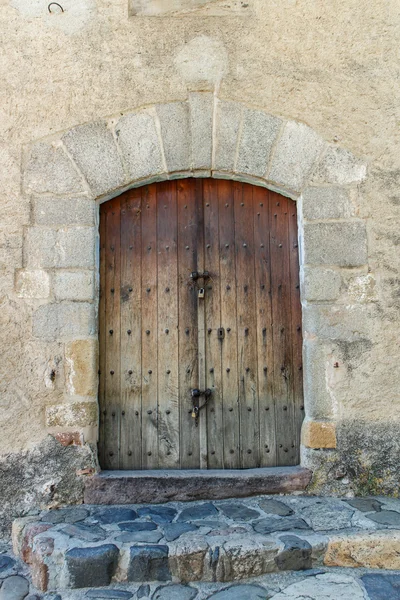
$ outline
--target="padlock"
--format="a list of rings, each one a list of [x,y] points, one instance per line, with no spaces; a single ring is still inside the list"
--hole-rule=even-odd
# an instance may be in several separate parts
[[[204,298],[205,296],[205,292],[204,288],[200,288],[198,291],[198,298]]]
[[[196,418],[197,416],[196,412],[194,410],[191,415],[193,417],[191,418]]]

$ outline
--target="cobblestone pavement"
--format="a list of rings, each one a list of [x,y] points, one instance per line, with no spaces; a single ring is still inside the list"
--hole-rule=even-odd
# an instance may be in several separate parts
[[[15,551],[30,565],[35,585],[42,590],[57,590],[63,600],[77,600],[102,598],[120,600],[147,598],[154,600],[251,600],[272,598],[276,600],[333,600],[400,600],[400,501],[386,498],[341,499],[294,496],[269,497],[265,496],[248,499],[132,506],[84,506],[48,511],[15,521],[13,534]],[[56,592],[38,592],[27,585],[27,567],[3,550],[0,559],[0,600],[21,600],[30,594],[54,600]],[[331,564],[341,567],[369,567],[353,569],[330,568]],[[104,589],[89,590],[98,586]]]

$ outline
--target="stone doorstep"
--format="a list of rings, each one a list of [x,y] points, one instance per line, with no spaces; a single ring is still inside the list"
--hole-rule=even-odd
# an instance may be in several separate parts
[[[167,470],[129,471],[104,471],[92,477],[86,479],[84,498],[85,504],[122,504],[145,503],[161,503],[171,501],[185,501],[247,497],[264,494],[285,494],[297,491],[304,491],[311,480],[312,473],[307,469],[300,467],[275,467],[266,468],[239,470]]]

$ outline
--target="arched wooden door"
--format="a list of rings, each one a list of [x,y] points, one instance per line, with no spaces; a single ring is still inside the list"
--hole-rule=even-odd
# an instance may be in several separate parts
[[[301,349],[302,343],[296,208],[294,201],[263,188],[232,181],[209,179],[185,179],[154,184],[131,190],[101,206],[100,215],[100,429],[99,455],[102,468],[109,469],[247,468],[298,464],[300,428],[303,416]]]

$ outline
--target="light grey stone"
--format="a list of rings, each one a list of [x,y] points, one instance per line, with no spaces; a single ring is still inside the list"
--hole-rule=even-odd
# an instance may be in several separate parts
[[[214,0],[161,0],[129,0],[129,14],[134,16],[157,17],[178,17],[184,15],[197,16],[201,17],[233,15],[238,16],[246,16],[252,12],[252,0],[245,2],[242,0],[232,0],[228,3]]]
[[[45,197],[33,198],[33,217],[35,224],[47,226],[78,224],[81,225],[94,225],[95,205],[93,200],[86,198],[65,198]]]
[[[191,132],[191,165],[193,169],[200,170],[211,170],[212,162],[213,109],[214,105],[214,96],[210,93],[190,93],[189,98],[190,126]]]
[[[68,271],[60,270],[55,272],[53,282],[54,293],[57,300],[62,300],[89,301],[94,299],[94,273],[91,271]]]
[[[211,595],[208,599],[217,600],[267,600],[272,597],[272,593],[258,585],[244,584],[238,584],[240,585],[235,585]]]
[[[367,518],[379,524],[385,525],[397,528],[400,528],[400,513],[396,511],[382,510],[383,511],[373,514],[367,514]]]
[[[78,167],[85,177],[94,195],[99,196],[103,195],[122,186],[125,181],[125,176],[121,161],[113,135],[105,122],[98,121],[79,126],[71,130],[63,136],[63,142],[76,163]]]
[[[89,268],[94,266],[95,254],[95,231],[93,227],[69,227],[71,228],[59,229],[57,236],[57,242],[55,266],[59,268],[77,267],[84,268]]]
[[[343,501],[360,511],[364,513],[367,512],[381,512],[382,503],[378,500],[374,498],[362,498],[356,497],[358,498],[348,499]]]
[[[171,585],[159,587],[156,589],[152,597],[152,600],[192,600],[196,597],[197,593],[196,589],[189,586],[178,584],[174,584],[176,585]]]
[[[218,101],[216,111],[216,130],[215,153],[213,169],[219,171],[233,171],[235,165],[239,133],[243,109],[241,105],[233,102]]]
[[[352,342],[364,345],[367,351],[370,347],[371,343],[369,339],[371,325],[370,320],[376,317],[377,308],[374,306],[366,308],[362,305],[347,306],[339,307],[335,306],[313,305],[303,306],[303,330],[305,338],[310,334],[339,345],[339,349],[346,355],[346,347],[341,348],[340,345],[346,342]]]
[[[162,104],[157,106],[157,112],[160,122],[164,153],[169,172],[177,171],[190,170],[191,166],[191,144],[190,140],[189,107],[187,102],[177,102],[175,103]]]
[[[268,176],[269,180],[293,190],[300,191],[306,182],[315,163],[322,150],[324,143],[322,139],[310,128],[304,124],[290,121],[285,126],[281,137],[278,142],[272,159],[271,166]]]
[[[28,595],[29,591],[29,584],[27,580],[23,577],[18,575],[14,575],[9,577],[5,579],[2,586],[0,590],[0,600],[22,600]]]
[[[243,120],[239,145],[237,162],[235,166],[235,171],[261,177],[265,176],[268,162],[273,145],[282,123],[280,119],[260,111],[246,108],[243,114]]]
[[[304,366],[303,370],[304,376],[303,384],[304,388],[304,394],[306,401],[307,414],[310,418],[323,420],[334,417],[334,409],[332,401],[332,397],[328,388],[327,379],[326,367],[329,357],[332,352],[331,347],[323,344],[317,340],[309,339],[305,339],[303,345],[303,352]]]
[[[303,211],[303,217],[308,220],[338,219],[349,218],[355,213],[351,202],[349,190],[338,187],[309,187],[302,193]]]
[[[60,531],[67,536],[71,538],[91,542],[103,541],[106,539],[107,535],[106,531],[101,527],[97,525],[83,523],[79,523],[73,524],[69,524],[62,528]]]
[[[314,531],[327,531],[344,529],[351,527],[351,522],[354,511],[338,503],[332,504],[322,501],[313,504],[308,507],[304,508],[301,512],[302,517],[308,521]]]
[[[33,270],[31,271],[21,270],[16,272],[15,287],[17,296],[23,298],[47,298],[50,293],[50,278],[48,272],[41,270]]]
[[[269,514],[275,514],[281,516],[288,516],[293,515],[294,511],[284,503],[274,499],[268,498],[264,498],[259,501],[259,507],[265,512]]]
[[[339,272],[332,269],[316,267],[317,266],[306,266],[303,270],[304,283],[303,288],[303,299],[309,302],[316,302],[336,300],[339,296],[342,282],[342,278]]]
[[[297,600],[301,599],[314,600],[338,600],[339,598],[343,600],[365,600],[364,592],[358,582],[352,577],[345,575],[329,573],[306,578],[287,587],[279,593],[273,596],[273,600]]]
[[[366,264],[367,260],[367,244],[366,227],[364,221],[353,221],[355,222],[325,223],[306,223],[304,226],[304,264],[328,264],[349,267],[360,266]]]
[[[163,536],[161,532],[157,531],[139,531],[137,532],[129,532],[118,535],[114,540],[125,543],[137,542],[150,543],[158,543]]]
[[[143,111],[124,116],[118,121],[115,131],[127,170],[131,181],[138,180],[159,174],[165,170],[163,164],[161,148],[153,116],[147,111]]]
[[[314,182],[319,182],[327,184],[336,184],[341,185],[360,182],[366,177],[366,163],[357,158],[350,152],[344,149],[337,147],[329,147],[322,159],[313,178]]]
[[[258,521],[253,525],[253,527],[256,533],[260,533],[265,535],[271,533],[276,532],[298,530],[296,529],[305,530],[310,529],[307,523],[302,519],[295,516],[287,516],[289,517],[275,518],[265,518]]]
[[[96,331],[96,327],[94,305],[86,303],[75,303],[46,304],[39,307],[33,315],[33,335],[49,341],[71,337],[86,337],[94,335]]]
[[[25,263],[29,270],[47,268],[52,268],[55,264],[55,251],[57,239],[57,232],[55,229],[45,228],[34,227],[27,229],[25,234],[24,247],[24,251]]]
[[[50,193],[59,194],[78,193],[84,191],[83,181],[72,162],[61,147],[49,143],[39,142],[32,147],[29,152],[24,173],[24,186],[26,190],[30,190],[39,193]]]

